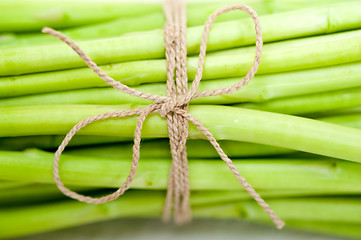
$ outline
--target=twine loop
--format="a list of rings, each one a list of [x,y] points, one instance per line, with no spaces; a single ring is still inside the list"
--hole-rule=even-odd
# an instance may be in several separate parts
[[[172,165],[170,170],[166,200],[163,219],[169,220],[171,216],[171,211],[174,207],[175,223],[183,223],[191,220],[191,215],[189,199],[190,195],[188,163],[185,144],[188,136],[188,122],[194,124],[199,131],[203,133],[244,188],[257,202],[270,217],[279,230],[283,227],[284,223],[238,171],[232,161],[224,152],[212,134],[201,122],[188,113],[188,104],[191,100],[202,97],[229,94],[243,87],[254,77],[260,63],[263,42],[259,20],[258,16],[254,10],[243,4],[230,5],[217,10],[209,17],[205,24],[200,46],[200,51],[197,72],[189,90],[188,89],[187,66],[186,28],[185,5],[182,0],[165,0],[164,11],[167,20],[164,29],[164,35],[167,64],[167,96],[161,96],[137,91],[111,78],[96,65],[72,40],[60,33],[50,28],[44,28],[43,31],[63,41],[72,48],[99,77],[116,89],[134,96],[155,102],[142,109],[134,109],[104,113],[86,118],[75,125],[66,136],[55,153],[53,165],[54,180],[59,189],[67,196],[84,202],[96,204],[104,203],[116,199],[129,189],[137,171],[140,152],[141,131],[145,120],[150,113],[157,113],[167,120],[172,158]],[[134,134],[133,154],[130,172],[124,184],[112,194],[97,198],[81,195],[65,187],[60,178],[59,169],[60,156],[71,139],[80,129],[91,123],[102,119],[128,117],[128,116],[139,115]],[[232,10],[243,10],[251,16],[255,25],[256,37],[256,55],[251,69],[241,81],[229,87],[225,88],[197,92],[202,75],[205,58],[208,35],[213,22],[219,15]]]

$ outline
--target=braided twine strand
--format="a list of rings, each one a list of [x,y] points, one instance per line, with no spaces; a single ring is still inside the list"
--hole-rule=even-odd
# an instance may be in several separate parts
[[[183,223],[191,220],[189,175],[185,143],[188,135],[188,121],[194,124],[207,138],[234,175],[245,189],[257,202],[270,217],[279,230],[283,227],[284,223],[238,171],[232,161],[224,152],[212,134],[201,122],[188,113],[188,104],[191,100],[202,97],[229,94],[238,90],[248,83],[254,76],[258,69],[260,62],[263,43],[259,18],[255,11],[246,5],[239,4],[227,6],[219,9],[210,15],[204,26],[203,36],[201,41],[198,68],[190,89],[188,89],[187,69],[186,24],[185,5],[183,1],[175,0],[165,0],[164,9],[167,20],[164,29],[164,35],[167,64],[167,96],[162,96],[141,92],[131,88],[111,78],[94,63],[79,47],[75,42],[62,34],[50,28],[45,27],[42,31],[59,39],[71,47],[98,76],[116,89],[137,97],[155,102],[142,109],[135,109],[105,113],[89,117],[76,124],[66,136],[55,153],[53,165],[54,180],[57,186],[65,195],[83,202],[99,204],[115,200],[129,188],[137,171],[140,152],[141,131],[145,120],[150,113],[157,113],[167,119],[168,128],[172,158],[172,163],[169,176],[168,189],[164,211],[163,219],[170,220],[172,209],[174,207],[175,223]],[[130,172],[124,184],[117,190],[111,194],[97,198],[87,196],[76,193],[65,187],[60,178],[59,171],[59,162],[60,156],[71,139],[79,130],[91,123],[102,119],[127,117],[134,115],[139,115],[136,125],[134,137],[133,153]],[[256,55],[251,69],[241,81],[230,87],[198,92],[197,91],[202,75],[204,65],[208,36],[212,24],[219,15],[232,10],[241,10],[247,12],[251,17],[255,25],[256,37]]]

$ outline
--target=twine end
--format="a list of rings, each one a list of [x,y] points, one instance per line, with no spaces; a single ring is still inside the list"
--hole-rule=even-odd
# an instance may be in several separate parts
[[[279,230],[282,230],[285,225],[285,222],[281,221],[276,224],[276,228]]]
[[[42,34],[43,33],[49,34],[50,33],[52,29],[48,27],[44,27],[42,30]]]

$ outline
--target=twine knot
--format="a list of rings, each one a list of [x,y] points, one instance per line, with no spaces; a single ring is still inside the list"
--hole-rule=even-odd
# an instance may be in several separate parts
[[[177,112],[177,110],[181,110],[183,108],[188,105],[189,100],[187,100],[187,95],[179,95],[166,100],[165,102],[161,103],[160,102],[161,106],[159,112],[160,115],[164,118],[166,118],[167,115],[172,112]]]
[[[134,96],[155,102],[142,109],[133,109],[106,113],[86,118],[75,125],[66,136],[56,152],[54,157],[53,168],[54,179],[57,186],[65,195],[83,202],[98,204],[114,200],[124,193],[131,185],[137,170],[140,153],[141,130],[146,117],[152,113],[158,113],[167,120],[172,158],[172,165],[170,170],[166,200],[163,219],[170,220],[172,208],[174,208],[175,223],[183,223],[191,220],[191,215],[189,199],[190,195],[188,163],[185,144],[188,136],[188,126],[189,122],[193,123],[206,137],[243,187],[257,202],[270,217],[278,229],[282,228],[284,224],[265,201],[257,193],[236,168],[232,161],[224,152],[212,134],[201,122],[188,113],[188,104],[191,100],[202,97],[229,94],[240,89],[252,79],[257,71],[260,61],[263,43],[259,18],[255,11],[249,7],[241,4],[227,6],[217,10],[211,14],[205,24],[200,46],[198,68],[190,89],[188,91],[187,66],[186,25],[185,3],[180,0],[165,0],[164,11],[167,20],[164,29],[165,53],[167,61],[167,96],[161,96],[137,91],[111,78],[96,65],[73,41],[62,34],[50,28],[44,28],[43,31],[63,41],[71,47],[98,76],[116,89]],[[59,168],[60,156],[71,139],[80,129],[95,121],[110,118],[118,118],[139,115],[134,134],[133,154],[130,172],[124,184],[112,194],[97,198],[81,195],[66,188],[60,179]],[[241,10],[247,12],[251,17],[255,25],[256,37],[256,55],[251,69],[241,81],[230,87],[200,92],[197,91],[202,75],[205,58],[208,35],[212,24],[218,16],[232,10]]]

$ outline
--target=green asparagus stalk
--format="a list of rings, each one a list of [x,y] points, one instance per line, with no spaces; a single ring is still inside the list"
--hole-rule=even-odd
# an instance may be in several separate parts
[[[189,110],[190,114],[204,124],[214,136],[218,140],[244,141],[276,146],[286,148],[354,161],[360,161],[360,154],[361,130],[304,118],[267,112],[223,106],[198,106],[192,105]],[[12,136],[41,135],[48,135],[65,134],[78,122],[84,118],[98,114],[129,109],[130,105],[109,106],[87,105],[55,105],[50,108],[46,106],[4,107],[0,109],[0,131],[1,137]],[[99,135],[110,136],[133,137],[136,120],[136,116],[118,119],[110,119],[94,123],[79,131],[78,135]],[[143,127],[142,136],[147,138],[166,138],[168,134],[166,121],[156,114],[152,114],[147,119]],[[194,139],[205,138],[192,124],[189,131],[189,138]],[[352,119],[347,118],[345,121],[350,125]],[[338,122],[342,124],[342,119]]]
[[[65,199],[67,197],[53,184],[29,184],[28,186],[16,187],[4,190],[0,190],[0,208],[19,206],[26,206],[44,203],[51,201],[57,201]],[[246,191],[217,191],[213,190],[211,191],[192,191],[192,202],[196,204],[201,204],[210,200],[214,203],[219,203],[233,201],[252,199],[252,198]],[[318,196],[333,196],[336,194],[341,194],[345,196],[351,193],[341,190],[336,190],[291,190],[284,189],[280,190],[274,189],[272,190],[258,190],[258,193],[267,198],[293,197]],[[84,194],[99,195],[104,194],[110,191],[114,191],[114,189],[109,189],[89,187],[83,187],[71,186],[71,189]]]
[[[12,181],[0,181],[0,190],[6,190],[11,189],[15,187],[19,187],[26,186],[30,185],[29,182]]]
[[[76,135],[68,145],[67,152],[76,155],[89,155],[101,157],[122,158],[132,158],[132,143],[123,141],[131,141],[131,139],[109,136],[100,136]],[[289,154],[294,152],[294,150],[266,145],[260,144],[255,144],[247,142],[220,140],[219,142],[228,156],[232,158],[269,156]],[[50,135],[45,135],[41,136],[7,137],[0,139],[0,150],[24,150],[28,148],[56,149],[64,138],[64,136]],[[169,151],[169,144],[167,139],[162,139],[158,140],[147,140],[142,142],[142,157],[147,158],[167,158],[171,157]],[[196,158],[218,158],[218,155],[208,141],[191,139],[187,141],[187,153],[189,157]],[[359,119],[353,123],[344,116],[334,123],[348,125],[352,127],[357,127],[357,122],[361,121]],[[322,121],[327,121],[328,118],[323,118]],[[71,148],[82,146],[82,148]],[[329,121],[334,121],[332,117]],[[83,147],[85,146],[92,146],[90,147]]]
[[[293,220],[287,222],[287,226],[288,226],[295,229],[306,230],[312,232],[325,234],[330,235],[334,235],[342,237],[353,238],[357,239],[361,238],[360,225],[359,223],[333,223],[316,221],[301,221]]]
[[[301,220],[289,219],[285,220],[287,221],[286,228],[290,227],[290,228],[306,230],[313,232],[339,236],[346,237],[352,237],[358,239],[360,235],[360,223],[340,222],[336,220],[336,219],[332,221],[333,217],[329,217],[329,219],[325,221],[307,219]],[[203,214],[203,217],[210,218],[210,215],[215,218],[230,218],[239,219],[239,211],[243,211],[241,210],[234,211],[234,204],[223,205],[213,205],[212,208],[208,207],[196,207],[197,215],[198,216]],[[313,204],[311,204],[304,208],[301,208],[310,213],[318,214],[318,212],[313,210]],[[325,207],[337,207],[339,211],[340,209],[339,207],[343,208],[336,202],[330,206]],[[300,206],[290,206],[289,203],[283,203],[292,208],[297,208]],[[260,220],[255,220],[254,218],[253,222],[259,222]],[[326,212],[328,211],[326,209],[319,210]],[[340,202],[344,200],[339,198]],[[265,221],[261,221],[262,223],[266,223]],[[320,215],[322,215],[325,217],[324,213]],[[309,199],[312,201],[314,199]],[[317,208],[319,206],[314,206]]]
[[[358,28],[361,23],[360,15],[361,5],[358,1],[347,4],[340,4],[327,8],[323,7],[314,9],[294,11],[262,16],[260,20],[263,30],[263,40],[266,42],[314,35]],[[77,55],[76,53],[63,43],[49,45],[0,50],[0,76],[49,71],[80,67],[86,65]],[[160,29],[159,31],[148,32],[143,35],[128,36],[98,40],[94,40],[84,41],[79,43],[80,47],[98,64],[105,64],[143,59],[164,58],[164,51],[163,34]],[[252,44],[255,40],[254,35],[253,24],[250,19],[243,19],[239,20],[223,22],[214,24],[208,42],[208,50],[211,51],[237,47]],[[199,46],[202,35],[203,26],[188,29],[187,35],[187,48],[189,54],[193,54],[199,51]],[[299,19],[307,19],[307,21],[299,21]]]
[[[313,68],[361,61],[361,30],[311,38],[293,40],[265,45],[262,59],[258,73],[263,74]],[[45,73],[33,74],[0,78],[0,97],[7,97],[74,89],[103,86],[107,85],[101,79],[88,68],[77,69]],[[312,91],[305,87],[296,89],[286,83],[289,77],[292,81],[310,84],[316,81],[321,85],[313,86],[318,92],[325,88],[328,78],[335,80],[345,74],[346,78],[328,85],[327,89],[339,89],[337,88],[359,86],[359,65],[347,65],[328,69],[289,73],[293,75],[262,76],[259,85],[277,82],[278,77],[285,80],[260,96],[254,93],[253,87],[249,87],[250,91],[248,98],[265,99],[274,97],[267,96],[267,92],[278,94],[278,96],[287,96],[287,91],[297,92],[301,94]],[[138,61],[102,66],[102,69],[115,79],[127,85],[135,85],[143,83],[166,82],[166,60],[149,60],[147,61]],[[212,56],[207,56],[203,76],[203,80],[244,76],[248,70],[254,57],[254,48],[245,48],[239,53],[216,54]],[[198,58],[188,58],[188,78],[193,79],[196,72]],[[258,87],[256,79],[250,85]],[[221,83],[215,82],[215,87],[219,87]],[[306,81],[309,77],[314,81]],[[235,79],[230,82],[224,84],[232,84]],[[308,57],[312,55],[312,60]]]
[[[70,147],[93,145],[91,147],[71,148],[66,152],[73,154],[78,155],[118,158],[132,158],[132,143],[123,142],[131,139],[109,136],[98,136],[76,135],[68,145]],[[246,157],[253,157],[279,155],[289,154],[294,152],[294,150],[266,145],[245,142],[221,140],[219,142],[228,156],[233,158]],[[65,136],[47,135],[41,136],[9,137],[0,138],[0,150],[24,150],[28,148],[56,149],[64,138]],[[143,141],[142,146],[142,157],[147,158],[171,158],[169,150],[169,141],[165,139],[157,140]],[[199,140],[191,139],[187,141],[187,155],[192,158],[218,158],[218,155],[212,146],[206,140]],[[347,125],[353,127],[358,127],[357,123],[361,121],[360,117],[355,120],[353,118],[349,119],[345,114],[340,118],[335,118],[328,116],[320,119],[324,121],[330,121],[338,124]],[[354,116],[355,113],[351,113],[351,117]],[[120,141],[124,143],[119,144]]]
[[[267,145],[244,142],[221,140],[219,142],[227,155],[232,158],[262,157],[267,157],[274,156],[279,157],[284,155],[286,158],[290,153],[292,157],[296,156],[294,150]],[[133,143],[125,143],[121,144],[111,144],[96,146],[77,148],[71,148],[65,152],[72,154],[72,155],[89,156],[111,158],[132,158],[132,149]],[[142,142],[141,154],[143,158],[171,158],[171,154],[169,152],[169,141],[164,139],[165,140],[154,140]],[[188,157],[201,159],[204,158],[211,159],[220,157],[211,145],[210,143],[204,140],[197,140],[191,139],[187,141],[187,153]],[[353,116],[351,114],[351,120],[347,121],[348,117],[344,115],[343,119],[331,117],[323,118],[320,120],[332,122],[339,124],[342,120],[342,123],[351,127],[357,127],[356,123],[352,124]],[[316,155],[312,155],[312,158],[321,157]],[[356,122],[360,122],[361,118],[359,116]],[[24,147],[18,150],[24,150],[27,147]],[[54,148],[60,145],[59,142]],[[306,156],[300,156],[304,158]]]
[[[295,96],[297,97],[279,99],[272,101],[253,104],[249,103],[238,105],[242,107],[270,111],[292,114],[315,112],[322,110],[330,110],[339,108],[356,106],[360,105],[361,98],[360,89],[338,91],[333,93],[328,91],[336,90],[358,86],[361,86],[361,62],[324,68],[319,68],[308,70],[267,75],[256,76],[251,82],[240,90],[231,94],[197,99],[189,103],[194,104],[229,104],[243,102],[263,101],[288,96]],[[47,105],[66,104],[92,104],[115,105],[131,103],[138,104],[148,104],[152,103],[151,101],[129,95],[113,88],[94,88],[87,89],[50,93],[12,98],[0,99],[0,107],[7,106]],[[202,91],[227,87],[235,84],[241,80],[241,78],[232,78],[228,79],[222,79],[205,81],[201,83],[198,91]],[[166,84],[145,84],[134,88],[139,91],[166,96]],[[297,96],[316,92],[318,93],[313,95]],[[337,100],[337,105],[333,102]]]
[[[33,204],[45,203],[47,201],[61,200],[65,198],[54,185],[39,185],[38,186],[22,187],[11,189],[5,192],[1,192],[0,197],[0,206],[2,207],[13,206],[11,207],[20,206],[24,206],[28,207]],[[224,214],[225,209],[229,210],[229,206],[226,202],[235,202],[241,200],[249,199],[250,196],[245,191],[208,191],[194,192],[191,193],[191,198],[193,206],[197,206],[197,209],[202,217],[206,217],[203,213],[204,209],[202,206],[207,206],[216,204],[220,207],[216,207],[212,210],[208,209],[209,216],[225,218],[227,214]],[[331,227],[328,225],[335,225],[334,223],[324,222],[311,222],[314,224],[301,224],[305,221],[291,221],[287,221],[287,227],[293,227],[293,228],[309,230],[323,233],[334,234],[344,236],[355,236],[354,226],[350,227],[356,224],[346,223],[337,223],[337,228],[332,231],[327,230]],[[300,196],[325,195],[326,197],[328,193],[324,193],[320,191],[304,191],[282,190],[266,191],[258,191],[263,197],[269,199],[274,197],[279,198]],[[215,214],[221,211],[223,214]],[[317,229],[314,228],[318,225]]]
[[[270,204],[281,217],[286,220],[286,224],[290,220],[321,222],[335,224],[339,223],[344,224],[360,224],[360,218],[357,214],[360,209],[360,199],[357,195],[357,197],[311,198],[292,198],[266,199]],[[218,205],[211,209],[206,206],[201,206],[196,208],[197,216],[209,217],[210,215],[216,218],[234,218],[239,219],[240,217],[255,222],[268,222],[264,212],[258,210],[259,206],[249,201],[240,202]],[[352,209],[356,209],[354,213],[351,213]],[[352,215],[348,216],[349,212]],[[234,209],[236,206],[236,212]]]
[[[340,115],[350,115],[357,114],[361,113],[361,107],[353,107],[351,108],[347,108],[336,110],[324,112],[323,113],[309,114],[308,116],[315,118],[327,117],[331,116]]]
[[[16,137],[0,138],[0,150],[23,150],[27,148],[53,149],[59,146],[61,142],[65,136],[53,135],[44,135],[40,136],[36,136]],[[115,143],[119,143],[129,141],[132,139],[128,138],[104,136],[83,136],[79,135],[74,137],[69,145],[71,147],[84,146],[100,144]]]
[[[70,29],[66,29],[62,32],[69,37],[76,40],[86,40],[110,37],[116,37],[126,33],[133,32],[153,30],[162,28],[165,22],[164,13],[158,11],[153,13],[140,16],[123,18],[118,19],[103,23],[90,25],[91,26],[83,26]],[[327,6],[331,3],[346,2],[342,0],[327,1],[323,0],[319,1],[305,0],[301,2],[292,1],[276,0],[266,4],[264,1],[256,1],[242,2],[251,7],[256,11],[258,15],[263,15],[278,12],[286,11],[308,7],[315,5]],[[202,25],[208,19],[209,15],[217,9],[232,3],[239,3],[235,1],[220,1],[222,2],[188,3],[187,12],[187,20],[188,26]],[[34,45],[40,45],[46,43],[57,43],[58,40],[52,37],[39,33],[33,33],[31,34],[25,34],[13,35],[0,41],[0,47],[16,47]],[[243,12],[228,12],[220,17],[217,21],[227,21],[249,16]]]
[[[361,189],[360,164],[333,159],[315,159],[283,158],[279,160],[275,159],[233,160],[236,166],[256,189],[267,190],[297,190],[317,191],[333,193],[359,193]],[[119,187],[128,175],[130,167],[130,159],[101,158],[97,157],[64,154],[60,166],[62,181],[66,184],[77,186],[102,187]],[[36,150],[31,150],[24,152],[0,151],[0,178],[4,180],[11,180],[44,183],[53,183],[52,166],[53,154]],[[222,161],[215,161],[191,159],[189,163],[190,175],[190,185],[192,190],[242,190],[241,186],[237,180]],[[171,162],[164,159],[141,159],[137,173],[131,187],[137,189],[166,189],[169,170]],[[203,175],[207,173],[210,178]]]
[[[272,158],[286,158],[290,157],[294,158],[297,157],[302,158],[323,159],[323,156],[301,152],[297,152],[293,150],[265,145],[234,141],[220,140],[219,142],[227,155],[232,158],[255,158],[259,157]],[[122,144],[111,144],[77,148],[70,148],[65,152],[73,155],[88,156],[111,158],[132,158],[132,151],[133,143],[124,143]],[[187,154],[189,158],[204,159],[215,159],[220,157],[207,141],[191,139],[187,141]],[[169,158],[172,156],[169,152],[169,140],[160,140],[142,141],[142,158]],[[10,149],[2,149],[6,151]],[[25,148],[19,149],[24,150]]]
[[[299,9],[322,6],[326,8],[333,4],[338,3],[348,4],[351,0],[320,0],[316,1],[306,0],[275,0],[271,1],[267,0],[246,0],[241,3],[252,7],[259,15],[268,14],[289,11]],[[202,25],[212,12],[213,13],[216,9],[232,4],[240,4],[240,2],[236,0],[230,0],[222,1],[212,1],[205,4],[201,2],[190,3],[188,4],[193,6],[187,8],[187,21],[190,26]],[[249,15],[235,11],[226,13],[218,17],[216,21],[226,21]]]
[[[93,205],[72,201],[64,201],[48,204],[20,208],[4,209],[0,217],[0,222],[4,229],[0,234],[0,238],[7,238],[21,236],[34,233],[42,232],[94,222],[102,221],[119,217],[157,217],[161,214],[163,203],[164,193],[156,191],[149,192],[145,191],[136,191],[127,193],[126,197],[101,205]],[[309,221],[330,223],[353,224],[360,224],[361,206],[359,203],[359,198],[350,199],[346,198],[317,198],[281,199],[270,199],[269,202],[272,207],[283,219],[292,221],[297,218],[300,221]],[[263,222],[266,217],[264,212],[258,210],[259,206],[251,201],[231,202],[227,204],[213,204],[202,206],[206,201],[201,204],[192,204],[192,208],[193,216],[197,218],[233,218],[237,219],[242,218],[253,221],[259,221]],[[144,204],[144,199],[147,199],[147,204]],[[207,199],[212,202],[212,198]]]
[[[122,157],[126,158],[132,156],[132,143],[123,141],[132,140],[119,137],[101,136],[76,135],[68,145],[70,147],[76,147],[83,146],[82,148],[71,148],[67,151],[77,155],[87,155],[88,151],[92,156],[111,157]],[[221,140],[222,147],[229,157],[247,157],[264,156],[281,155],[294,152],[294,150],[266,145],[243,142]],[[51,149],[56,149],[61,143],[65,136],[51,135],[44,135],[42,136],[8,137],[0,138],[0,150],[10,150],[14,151],[24,150],[28,148]],[[147,157],[170,158],[169,147],[169,140],[163,139],[159,140],[148,140],[142,142],[142,157],[149,158]],[[187,153],[189,157],[198,158],[213,158],[218,157],[216,152],[207,141],[191,139],[187,141]],[[84,146],[92,146],[88,148]]]
[[[24,206],[34,204],[44,203],[56,200],[62,200],[66,198],[64,194],[62,194],[56,186],[48,184],[34,184],[28,183],[28,185],[15,187],[0,191],[0,208],[10,207],[17,206]],[[71,188],[75,190],[84,194],[90,194],[94,192],[99,188],[84,187],[72,186]]]
[[[47,2],[36,0],[27,1],[21,0],[6,0],[1,2],[2,15],[0,17],[0,25],[2,31],[9,32],[39,30],[46,24],[60,28],[87,24],[116,18],[117,17],[127,17],[152,12],[162,12],[162,5],[158,3],[151,3],[143,4],[127,2],[107,1],[98,2],[94,1],[89,4],[89,2],[79,1],[75,2],[69,1],[57,1]],[[323,5],[331,3],[348,2],[344,0],[320,0],[316,1],[304,0],[303,1],[293,0],[286,1],[282,0],[277,0],[270,2],[266,0],[246,0],[241,3],[251,6],[258,12],[273,12],[284,11],[317,5]],[[203,23],[214,10],[225,5],[230,4],[239,3],[240,2],[227,0],[227,1],[215,1],[196,3],[188,3],[187,15],[188,21],[191,25],[199,25]],[[222,21],[237,18],[241,14],[228,13],[218,19]],[[115,9],[121,9],[116,12]]]
[[[275,147],[267,145],[244,142],[221,140],[219,142],[226,154],[230,157],[250,157],[267,156],[288,154],[294,152],[293,150],[284,148]],[[88,156],[88,155],[100,157],[119,158],[132,158],[132,143],[125,143],[123,144],[110,144],[98,146],[75,148],[68,150],[67,152],[74,155]],[[142,144],[141,154],[143,158],[170,158],[171,156],[169,149],[169,140],[163,139],[165,140],[160,140],[144,141]],[[204,140],[199,140],[191,139],[187,141],[187,155],[191,158],[218,158],[218,155],[210,143]],[[57,146],[61,145],[59,142]]]
[[[21,236],[33,233],[41,232],[79,225],[87,223],[120,217],[126,217],[149,216],[159,215],[162,207],[164,194],[161,192],[146,192],[147,194],[135,192],[128,192],[126,198],[122,198],[126,201],[113,201],[109,204],[103,205],[93,205],[72,201],[61,201],[63,202],[31,206],[22,208],[1,209],[2,213],[0,219],[2,230],[0,233],[0,238],[7,238]],[[17,223],[25,226],[18,225],[18,231],[13,225],[17,214]],[[148,199],[146,204],[143,203],[146,198]],[[116,216],[116,212],[121,215]],[[65,221],[66,217],[69,220]]]
[[[355,88],[353,89],[349,89],[338,91],[318,93],[317,94],[297,96],[293,97],[277,99],[269,101],[257,103],[247,103],[234,105],[240,107],[280,113],[302,115],[314,113],[319,113],[346,108],[361,106],[361,88]]]
[[[19,187],[10,188],[0,192],[0,208],[11,206],[23,206],[37,204],[42,203],[46,203],[47,201],[62,200],[67,197],[62,193],[59,190],[54,184],[29,184],[29,186]],[[194,202],[198,203],[203,201],[210,196],[214,196],[217,192],[217,197],[213,197],[212,200],[219,202],[235,199],[233,200],[242,199],[249,199],[249,194],[243,191],[202,191],[202,193],[198,192],[193,192],[193,195],[197,197]],[[72,186],[71,188],[76,191],[88,191],[84,193],[87,194],[98,195],[103,194],[107,191],[112,191],[112,189],[97,188]],[[291,190],[289,191],[283,190],[278,192],[274,191],[264,191],[270,196],[301,196],[310,194],[305,191],[300,191],[296,192]],[[315,194],[311,192],[311,194]]]
[[[354,128],[361,128],[361,115],[360,113],[356,113],[354,114],[348,114],[337,116],[331,116],[320,118],[321,120],[326,121],[330,123],[334,123],[338,124],[342,121],[342,125],[347,126]]]
[[[94,156],[109,157],[132,157],[131,151],[132,147],[131,139],[109,136],[98,136],[76,135],[69,144],[70,149],[66,150],[77,155],[83,155],[89,152]],[[222,147],[229,157],[249,157],[268,156],[288,154],[295,152],[289,149],[260,144],[256,144],[244,142],[221,140]],[[10,150],[15,151],[24,150],[28,148],[35,148],[52,150],[57,148],[61,143],[65,136],[51,135],[45,135],[41,136],[8,137],[0,138],[0,150]],[[165,158],[170,158],[169,147],[169,140],[163,139],[159,140],[148,140],[142,142],[142,156],[146,158],[150,157]],[[218,157],[216,152],[207,141],[191,139],[187,141],[188,150],[187,155],[194,158],[214,158]],[[77,147],[83,146],[81,149]],[[84,146],[92,146],[88,148]]]
[[[349,223],[361,223],[358,211],[361,210],[360,199],[359,197],[337,197],[333,198],[305,198],[283,199],[270,199],[269,204],[282,216],[286,219],[291,219],[306,220],[317,221]],[[247,211],[249,220],[259,220],[262,216],[266,221],[267,219],[262,212],[258,210],[257,205],[249,201],[247,204],[251,204],[253,207],[252,211]],[[332,214],[339,215],[335,218],[331,217]],[[353,208],[356,212],[351,212]]]
[[[76,1],[76,2],[67,0],[49,1],[33,0],[29,1],[21,0],[4,0],[0,2],[0,8],[2,9],[2,13],[0,17],[0,32],[18,32],[39,30],[46,25],[58,28],[62,28],[78,26],[110,20],[121,17],[128,17],[140,15],[151,12],[161,12],[162,8],[160,4],[154,3],[144,3],[140,4],[135,2],[126,2],[110,0],[102,1]]]
[[[162,28],[165,20],[164,14],[160,12],[155,12],[153,13],[133,17],[121,18],[103,23],[89,25],[63,30],[62,32],[74,40],[86,40],[121,36],[122,34],[140,31],[147,31]],[[8,48],[32,46],[47,44],[58,43],[59,40],[51,36],[43,34],[39,31],[36,33],[12,35],[2,41],[0,39],[0,48]]]

